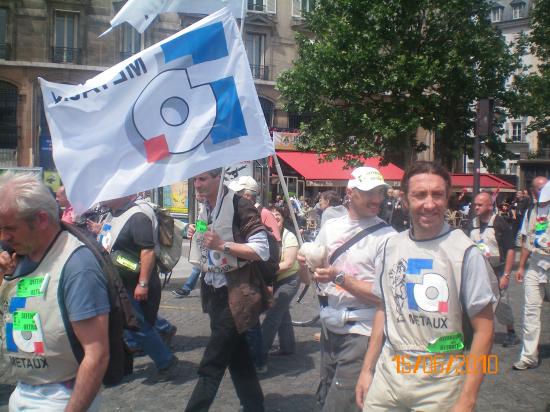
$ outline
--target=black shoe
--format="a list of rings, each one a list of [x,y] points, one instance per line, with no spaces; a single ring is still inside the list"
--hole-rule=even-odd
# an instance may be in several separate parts
[[[517,337],[515,333],[511,332],[512,333],[507,333],[507,334],[503,341],[502,346],[505,347],[512,347],[518,344],[519,343],[519,339]]]
[[[181,298],[189,296],[189,295],[191,291],[189,289],[181,288],[177,288],[179,289],[174,289],[171,293],[177,298]]]

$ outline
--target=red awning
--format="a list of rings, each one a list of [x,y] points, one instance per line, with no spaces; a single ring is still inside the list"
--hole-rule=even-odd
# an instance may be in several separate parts
[[[483,189],[498,189],[504,191],[515,191],[515,186],[504,180],[496,176],[489,174],[480,174],[480,187]],[[473,174],[463,174],[455,173],[451,174],[452,184],[453,188],[473,188]]]
[[[278,158],[286,163],[307,180],[349,180],[353,169],[345,168],[345,161],[338,159],[328,162],[321,162],[318,160],[324,156],[314,153],[287,151],[277,152]],[[373,157],[371,158],[362,158],[360,159],[364,166],[376,167],[382,174],[385,180],[390,181],[400,181],[403,175],[403,170],[391,163],[385,166],[379,166],[380,157]]]

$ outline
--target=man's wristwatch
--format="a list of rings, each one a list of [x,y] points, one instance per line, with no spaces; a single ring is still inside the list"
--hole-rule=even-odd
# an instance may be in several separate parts
[[[223,248],[223,252],[226,254],[230,254],[231,252],[231,247],[230,249],[229,245],[228,242],[224,243]]]
[[[344,271],[340,271],[335,277],[333,281],[336,285],[342,286],[345,282],[345,273]]]
[[[138,283],[140,287],[144,288],[148,288],[148,284],[147,282],[143,282],[139,281]]]

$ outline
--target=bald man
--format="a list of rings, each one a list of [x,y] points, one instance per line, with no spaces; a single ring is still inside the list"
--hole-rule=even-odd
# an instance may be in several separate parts
[[[470,237],[488,260],[499,280],[500,300],[496,312],[497,320],[507,328],[507,334],[503,342],[504,347],[515,346],[518,342],[514,328],[514,319],[509,297],[508,290],[510,275],[514,262],[515,255],[513,230],[502,217],[494,213],[493,202],[491,194],[483,191],[477,195],[474,200],[475,217],[469,227]]]
[[[521,231],[523,240],[521,256],[516,276],[517,281],[524,283],[525,306],[524,311],[523,334],[523,345],[520,358],[512,367],[517,370],[524,370],[537,367],[539,363],[538,346],[540,336],[542,303],[545,295],[549,295],[550,257],[550,246],[548,240],[550,236],[549,220],[550,210],[550,200],[540,197],[543,187],[549,182],[545,176],[537,176],[532,182],[531,189],[536,203],[530,211],[525,216]],[[530,258],[529,269],[525,272],[526,262]]]

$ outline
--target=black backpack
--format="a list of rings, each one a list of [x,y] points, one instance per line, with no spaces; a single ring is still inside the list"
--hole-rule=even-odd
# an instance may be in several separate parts
[[[125,288],[116,269],[113,265],[107,252],[87,236],[85,232],[75,226],[62,222],[62,228],[80,240],[93,254],[98,261],[106,279],[109,296],[110,309],[109,318],[109,351],[110,355],[108,367],[102,382],[107,386],[113,386],[119,383],[125,375],[132,373],[133,369],[133,356],[123,338],[123,329],[135,330],[139,329],[135,314]],[[76,338],[69,321],[63,298],[63,294],[59,294],[59,299],[62,316],[66,327],[74,355],[79,362],[83,359],[84,353],[82,347]]]
[[[277,273],[279,270],[279,266],[281,254],[281,248],[280,243],[281,242],[277,241],[270,228],[269,228],[264,225],[265,231],[267,234],[270,255],[268,261],[258,261],[254,262],[262,276],[267,285],[272,285],[277,277]]]

